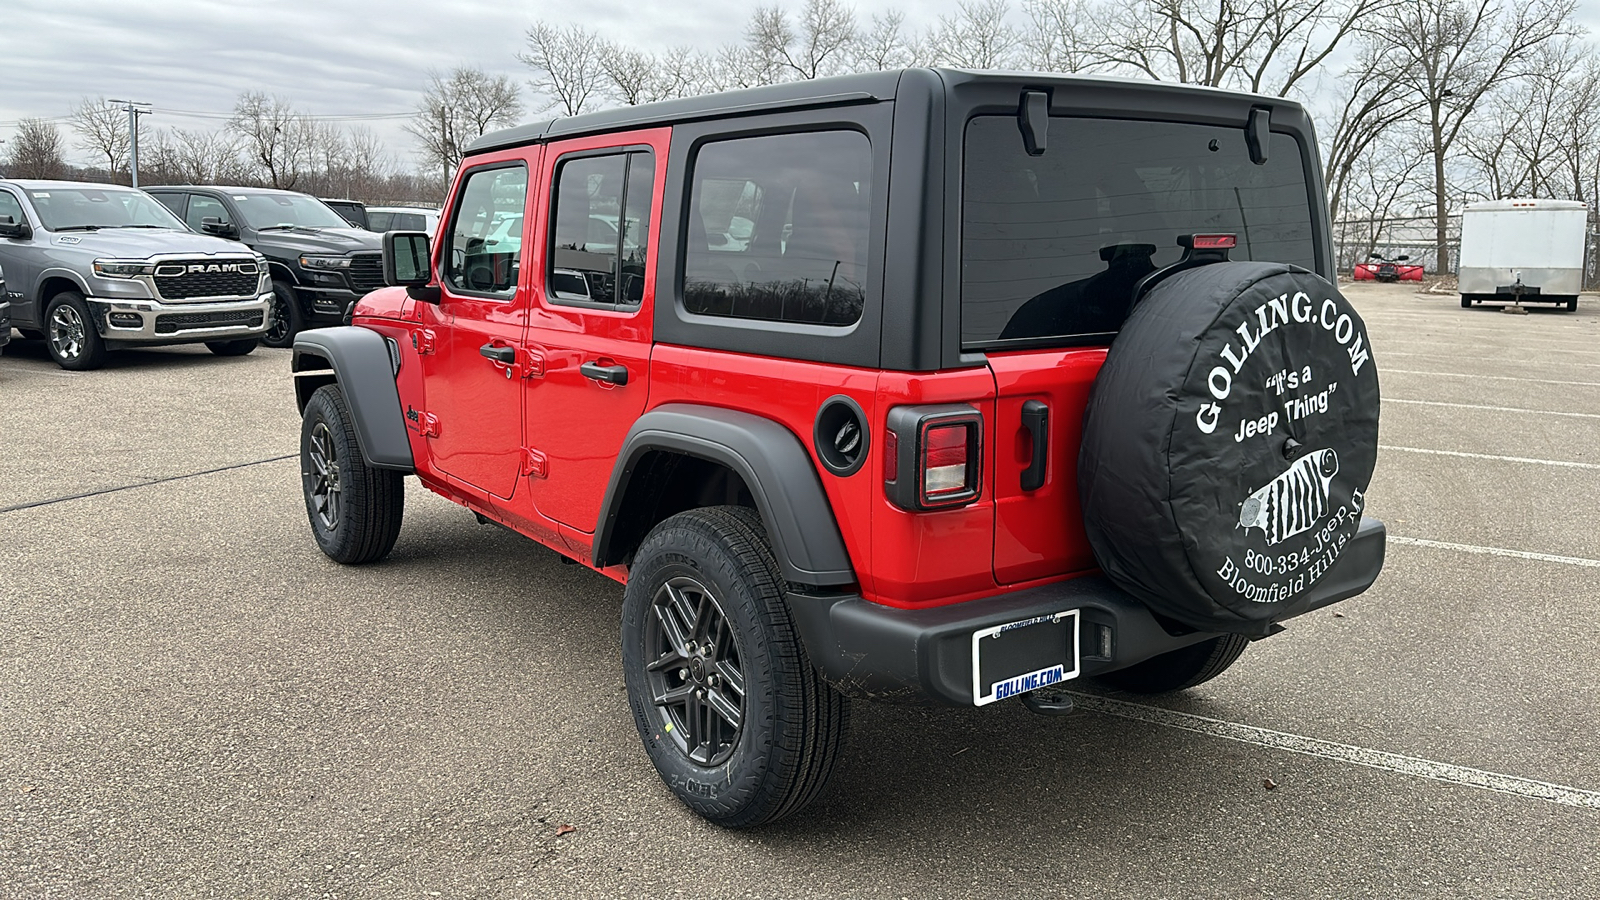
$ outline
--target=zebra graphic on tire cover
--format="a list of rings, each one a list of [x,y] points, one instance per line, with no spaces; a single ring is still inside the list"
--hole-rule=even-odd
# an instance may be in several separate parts
[[[1312,529],[1327,512],[1331,482],[1338,471],[1337,453],[1330,448],[1311,452],[1303,456],[1268,484],[1252,493],[1242,505],[1238,526],[1245,529],[1259,528],[1263,531],[1268,547],[1275,546],[1284,540]]]

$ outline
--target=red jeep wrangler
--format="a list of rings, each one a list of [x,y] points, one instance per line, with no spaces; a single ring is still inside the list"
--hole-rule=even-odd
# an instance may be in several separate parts
[[[622,664],[638,731],[662,779],[696,812],[727,827],[767,823],[801,809],[823,789],[843,742],[848,697],[979,706],[1014,697],[1045,713],[1071,706],[1060,683],[1086,676],[1123,691],[1173,691],[1214,677],[1284,620],[1365,591],[1382,568],[1384,527],[1361,513],[1376,454],[1378,383],[1362,320],[1333,287],[1334,261],[1313,130],[1301,106],[1283,99],[1117,80],[915,69],[783,85],[565,118],[486,135],[467,151],[435,245],[419,232],[385,236],[386,287],[356,304],[350,326],[301,333],[294,344],[304,495],[316,542],[339,563],[373,563],[390,551],[401,525],[404,477],[624,583]]]

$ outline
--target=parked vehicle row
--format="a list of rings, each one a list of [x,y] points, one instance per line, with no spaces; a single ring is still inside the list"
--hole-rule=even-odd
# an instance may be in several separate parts
[[[431,235],[436,232],[440,217],[440,210],[415,207],[370,206],[358,201],[333,199],[323,199],[324,203],[333,209],[352,226],[378,233],[400,230],[425,232]]]
[[[271,325],[271,284],[264,258],[242,244],[192,232],[184,222],[145,192],[116,186],[54,181],[0,180],[0,266],[6,270],[13,326],[29,337],[43,338],[52,358],[65,369],[84,370],[100,367],[108,351],[124,346],[204,342],[216,355],[248,354]]]

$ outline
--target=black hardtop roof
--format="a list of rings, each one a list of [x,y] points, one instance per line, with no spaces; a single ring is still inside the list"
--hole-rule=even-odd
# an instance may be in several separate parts
[[[702,119],[730,117],[778,110],[894,101],[906,72],[931,70],[947,89],[969,82],[1015,83],[1019,90],[1028,87],[1089,86],[1171,96],[1219,95],[1253,98],[1258,95],[1207,87],[1109,76],[1059,74],[1016,71],[986,71],[941,68],[929,70],[894,70],[845,75],[813,80],[791,82],[606,110],[527,124],[485,134],[465,148],[468,155],[571,137]],[[1258,97],[1266,105],[1300,107],[1294,101],[1276,97]]]

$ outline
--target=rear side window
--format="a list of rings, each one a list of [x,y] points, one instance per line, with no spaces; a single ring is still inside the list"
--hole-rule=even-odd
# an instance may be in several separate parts
[[[1274,133],[1268,163],[1257,166],[1249,159],[1244,129],[1183,123],[1051,117],[1048,152],[1035,158],[1026,154],[1015,116],[976,117],[968,124],[963,169],[962,242],[962,336],[966,348],[1005,347],[1012,342],[1073,344],[1107,340],[1127,315],[1132,288],[1141,277],[1180,258],[1177,237],[1197,233],[1235,233],[1239,242],[1231,258],[1278,261],[1315,269],[1314,232],[1300,148],[1290,135]]]
[[[546,279],[550,295],[557,301],[635,306],[643,301],[649,220],[654,182],[653,154],[640,150],[562,160],[557,169],[552,229],[552,251]]]
[[[445,243],[449,253],[445,262],[445,278],[454,290],[506,298],[513,296],[517,286],[523,235],[523,222],[528,180],[526,168],[519,164],[477,170],[469,174],[462,189]]]
[[[864,302],[868,250],[872,160],[869,140],[860,132],[840,130],[786,134],[718,141],[702,146],[693,161],[690,206],[686,227],[682,295],[685,310],[696,314],[847,327],[860,319]]]

